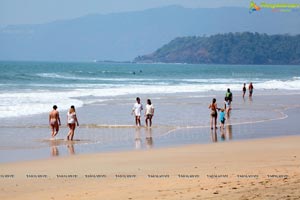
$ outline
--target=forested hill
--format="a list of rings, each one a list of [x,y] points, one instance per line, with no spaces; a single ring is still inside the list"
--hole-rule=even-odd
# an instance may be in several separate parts
[[[293,36],[287,35],[273,35],[246,32],[242,33],[237,33],[219,34],[206,37],[178,37],[151,54],[137,57],[134,61],[137,62],[152,62],[175,63],[203,63],[210,64],[208,63],[221,64],[300,64],[300,35]]]

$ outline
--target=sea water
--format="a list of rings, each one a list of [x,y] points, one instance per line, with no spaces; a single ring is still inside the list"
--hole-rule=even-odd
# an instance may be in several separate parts
[[[127,95],[157,94],[194,93],[205,95],[209,92],[220,91],[225,92],[228,87],[233,91],[241,91],[243,83],[254,83],[254,91],[262,93],[267,90],[279,93],[282,91],[300,91],[300,66],[279,65],[275,66],[243,65],[199,65],[177,64],[147,64],[115,63],[70,63],[48,62],[1,62],[0,64],[0,118],[17,117],[43,113],[48,112],[48,108],[55,104],[59,104],[60,109],[66,110],[72,103],[78,107],[89,104],[102,101],[107,98],[116,99],[120,96]]]
[[[299,112],[300,84],[300,66],[283,65],[269,66],[245,65],[204,65],[170,64],[107,63],[71,63],[49,62],[1,62],[0,63],[0,79],[0,162],[4,162],[42,158],[47,158],[51,156],[110,151],[157,148],[175,145],[193,144],[213,142],[224,140],[219,129],[215,132],[210,132],[210,113],[208,106],[213,98],[217,98],[218,107],[223,107],[224,94],[229,87],[233,93],[233,106],[230,119],[226,121],[225,135],[226,140],[244,139],[293,134],[299,134],[299,125],[293,121]],[[152,129],[134,127],[134,121],[131,110],[137,96],[141,97],[144,107],[147,97],[151,99],[155,108],[155,112]],[[68,131],[66,124],[66,113],[70,105],[75,105],[80,125],[75,132],[75,142],[64,141]],[[50,130],[48,124],[48,114],[54,104],[58,105],[62,123],[56,142],[50,140]],[[241,98],[243,83],[249,84],[251,81],[254,86],[254,98]],[[146,124],[142,115],[142,125]],[[293,126],[288,125],[293,122]]]

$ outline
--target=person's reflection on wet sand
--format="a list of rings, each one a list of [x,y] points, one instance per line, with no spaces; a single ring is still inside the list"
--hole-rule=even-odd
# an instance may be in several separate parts
[[[210,131],[212,142],[217,142],[217,136],[216,129],[211,129]]]
[[[253,101],[252,95],[251,98],[249,95],[249,103],[251,104]]]
[[[226,138],[225,133],[226,135],[225,128],[226,127],[222,127],[221,129],[220,127],[221,139],[222,140],[224,141]]]
[[[136,127],[135,130],[135,148],[137,149],[141,149],[141,142],[142,144],[141,135],[141,127]]]
[[[153,143],[152,132],[152,128],[148,127],[146,129],[146,147],[149,149],[153,147]]]
[[[51,156],[55,157],[58,156],[59,156],[59,151],[57,147],[58,146],[51,146]]]
[[[71,143],[69,144],[67,144],[68,151],[70,155],[74,155],[75,153],[74,145]]]
[[[232,138],[232,127],[230,119],[228,119],[225,127],[226,131],[226,136],[230,141]]]
[[[59,156],[59,151],[57,147],[60,143],[60,140],[59,140],[53,139],[55,140],[50,140],[50,146],[51,156],[56,157],[54,156]]]
[[[232,131],[232,125],[231,124],[227,124],[226,127],[226,131],[227,137],[230,141],[232,138],[232,134],[233,136]]]

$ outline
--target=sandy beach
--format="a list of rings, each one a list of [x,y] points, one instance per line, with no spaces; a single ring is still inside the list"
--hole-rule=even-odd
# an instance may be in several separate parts
[[[260,67],[224,66],[146,65],[115,66],[80,64],[75,72],[73,64],[60,63],[63,67],[56,72],[51,69],[58,63],[46,63],[47,68],[35,66],[30,63],[24,63],[23,68],[27,83],[23,76],[5,85],[1,98],[0,153],[0,199],[31,199],[71,199],[103,200],[144,199],[271,199],[299,199],[300,174],[299,147],[300,140],[298,119],[300,110],[299,77],[294,66],[285,66],[281,68],[270,66]],[[226,120],[225,129],[210,129],[210,111],[207,107],[215,97],[220,108],[224,105],[224,92],[230,86],[234,96],[231,114]],[[142,127],[136,127],[131,112],[137,96],[141,98],[143,105],[149,97],[156,108],[152,128],[146,128],[142,117]],[[55,140],[50,140],[50,133],[48,115],[53,105],[57,103],[63,124]],[[75,105],[80,125],[75,132],[74,141],[65,141],[68,131],[66,119],[67,108],[71,105]],[[254,98],[242,97],[241,90],[242,83],[255,80],[255,89]],[[6,74],[8,81],[19,72],[19,63],[11,64],[17,68]],[[143,73],[134,76],[129,72],[142,69]]]
[[[0,199],[7,199],[89,199],[164,199],[300,199],[300,193],[300,136],[281,137],[243,141],[235,141],[228,143],[219,143],[196,145],[191,145],[173,148],[154,149],[147,151],[133,151],[113,153],[104,153],[51,158],[52,159],[0,164],[1,175],[0,182],[1,188]]]

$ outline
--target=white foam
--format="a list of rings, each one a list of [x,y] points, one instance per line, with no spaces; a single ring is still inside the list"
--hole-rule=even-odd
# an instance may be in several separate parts
[[[0,118],[13,117],[37,114],[48,112],[54,104],[58,105],[60,111],[68,109],[70,105],[75,105],[76,107],[80,107],[86,104],[101,102],[101,98],[106,97],[113,97],[121,95],[150,94],[156,94],[161,93],[166,94],[187,92],[190,93],[198,93],[212,91],[224,91],[229,88],[234,91],[241,91],[242,86],[241,82],[235,82],[230,79],[219,80],[219,84],[217,79],[213,79],[214,83],[210,83],[210,79],[205,83],[182,83],[175,85],[171,85],[166,82],[162,82],[151,85],[145,85],[139,84],[135,85],[131,84],[77,84],[69,85],[69,90],[64,89],[59,91],[39,90],[40,91],[35,90],[23,92],[17,92],[11,91],[0,94]],[[289,80],[273,80],[260,82],[256,81],[254,85],[255,90],[300,90],[300,81],[299,77],[295,77]],[[249,80],[244,82],[249,83]]]
[[[49,111],[52,107],[55,104],[62,109],[66,109],[70,107],[70,105],[75,105],[80,108],[83,104],[82,101],[72,98],[72,95],[64,92],[54,92],[46,91],[44,92],[35,92],[21,93],[23,92],[17,93],[8,93],[0,94],[0,100],[1,98],[0,107],[0,111],[1,115],[0,118],[10,117],[14,117],[30,115],[44,113]]]
[[[278,80],[273,80],[267,81],[260,83],[256,83],[255,89],[269,89],[276,90],[274,89],[289,90],[300,90],[300,79],[297,79],[293,78],[293,80],[284,80],[286,81]]]

